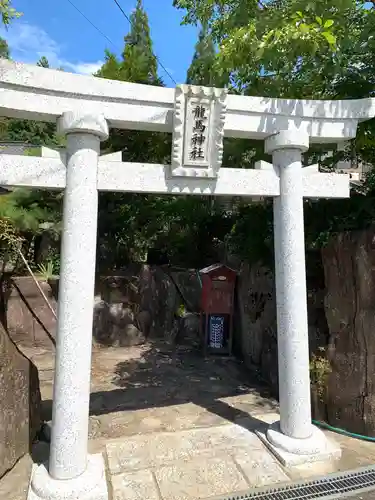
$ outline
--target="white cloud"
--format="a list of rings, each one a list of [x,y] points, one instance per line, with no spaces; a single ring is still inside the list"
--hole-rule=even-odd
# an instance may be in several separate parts
[[[74,63],[63,58],[61,54],[64,47],[58,44],[46,31],[39,27],[25,22],[18,21],[10,26],[6,31],[4,27],[0,27],[0,37],[6,39],[10,48],[12,58],[20,62],[29,63],[36,63],[43,55],[47,58],[52,68],[63,68],[77,73],[86,74],[91,74],[97,71],[104,62],[99,60],[93,63],[79,61],[81,62]]]
[[[75,63],[65,62],[65,67],[68,69],[72,70],[73,72],[85,75],[91,75],[96,72],[101,68],[104,63],[104,61],[98,60],[98,61],[93,63],[83,62]]]
[[[11,25],[7,31],[1,27],[0,30],[0,36],[6,39],[11,50],[13,58],[20,60],[23,62],[34,62],[44,55],[50,60],[51,65],[55,65],[59,60],[60,47],[42,28],[22,22],[18,22]]]

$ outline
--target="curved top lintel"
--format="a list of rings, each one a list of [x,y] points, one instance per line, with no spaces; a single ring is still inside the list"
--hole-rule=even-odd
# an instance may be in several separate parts
[[[174,100],[174,89],[116,81],[90,76],[85,76],[8,61],[3,59],[0,63],[0,115],[53,121],[64,112],[76,107],[91,109],[97,107],[105,116],[111,125],[121,128],[133,128],[141,130],[172,131]],[[306,130],[313,140],[344,140],[355,135],[357,123],[375,117],[375,98],[330,101],[318,100],[294,100],[232,95],[228,95],[225,135],[236,137],[263,138],[277,130],[294,127]]]

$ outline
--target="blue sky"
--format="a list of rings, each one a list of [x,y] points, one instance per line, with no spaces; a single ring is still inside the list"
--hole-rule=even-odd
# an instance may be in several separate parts
[[[42,56],[46,56],[53,67],[61,66],[68,71],[89,74],[95,71],[102,64],[105,47],[120,54],[123,47],[123,38],[129,29],[129,24],[113,0],[70,0],[102,33],[111,40],[112,44],[90,24],[71,4],[68,0],[13,0],[14,8],[24,13],[21,18],[14,21],[7,32],[0,27],[0,35],[8,41],[13,59],[21,62],[34,63]],[[193,27],[179,26],[184,13],[172,7],[172,0],[142,0],[148,14],[155,53],[177,82],[183,83],[192,58],[197,37],[197,29]],[[130,15],[136,4],[136,0],[118,0],[125,12]],[[168,87],[175,85],[159,65],[159,72]]]

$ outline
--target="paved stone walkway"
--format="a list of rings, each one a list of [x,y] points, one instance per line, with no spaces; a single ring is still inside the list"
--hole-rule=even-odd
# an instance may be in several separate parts
[[[328,433],[329,438],[339,442],[343,451],[342,460],[334,463],[319,463],[287,469],[281,466],[252,432],[277,419],[277,404],[264,388],[255,383],[239,362],[222,359],[205,359],[197,353],[186,349],[173,349],[161,344],[151,344],[140,347],[108,349],[94,349],[92,367],[92,389],[90,409],[90,452],[106,454],[112,500],[191,500],[244,491],[250,488],[325,475],[329,473],[375,463],[375,445]],[[44,417],[47,421],[51,417],[53,378],[53,352],[34,348],[26,352],[38,366],[40,375]],[[0,481],[0,497],[9,500],[25,500],[32,459],[25,456],[9,475]],[[48,458],[48,444],[38,442],[33,449],[33,461],[39,462]],[[372,500],[368,495],[364,500]]]
[[[263,447],[259,439],[252,433],[238,425],[230,424],[215,427],[180,431],[176,433],[161,433],[149,435],[135,436],[126,440],[107,444],[106,449],[114,496],[116,500],[135,500],[143,498],[152,499],[179,500],[205,498],[216,495],[247,490],[251,486],[261,486],[274,483],[289,481],[289,477],[283,471],[276,461]]]
[[[282,466],[257,437],[253,430],[262,430],[270,423],[278,419],[278,414],[270,412],[265,414],[239,418],[235,423],[226,423],[208,428],[198,428],[170,433],[153,433],[115,440],[105,444],[112,490],[114,500],[139,500],[143,498],[154,498],[160,500],[182,500],[205,499],[217,495],[240,494],[254,488],[279,485],[285,483],[324,476],[328,474],[372,464],[375,457],[375,448],[372,444],[355,441],[328,433],[327,437],[331,440],[340,442],[343,452],[342,459],[338,461],[314,463],[287,468]]]

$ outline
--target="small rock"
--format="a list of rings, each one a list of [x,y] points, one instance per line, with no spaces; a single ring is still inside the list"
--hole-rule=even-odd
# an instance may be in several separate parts
[[[141,345],[145,343],[145,337],[141,331],[133,324],[129,324],[124,327],[123,331],[119,340],[120,345],[124,347],[127,346],[132,346]]]
[[[51,439],[51,424],[50,422],[46,422],[42,424],[41,429],[38,436],[39,441],[50,443]]]

